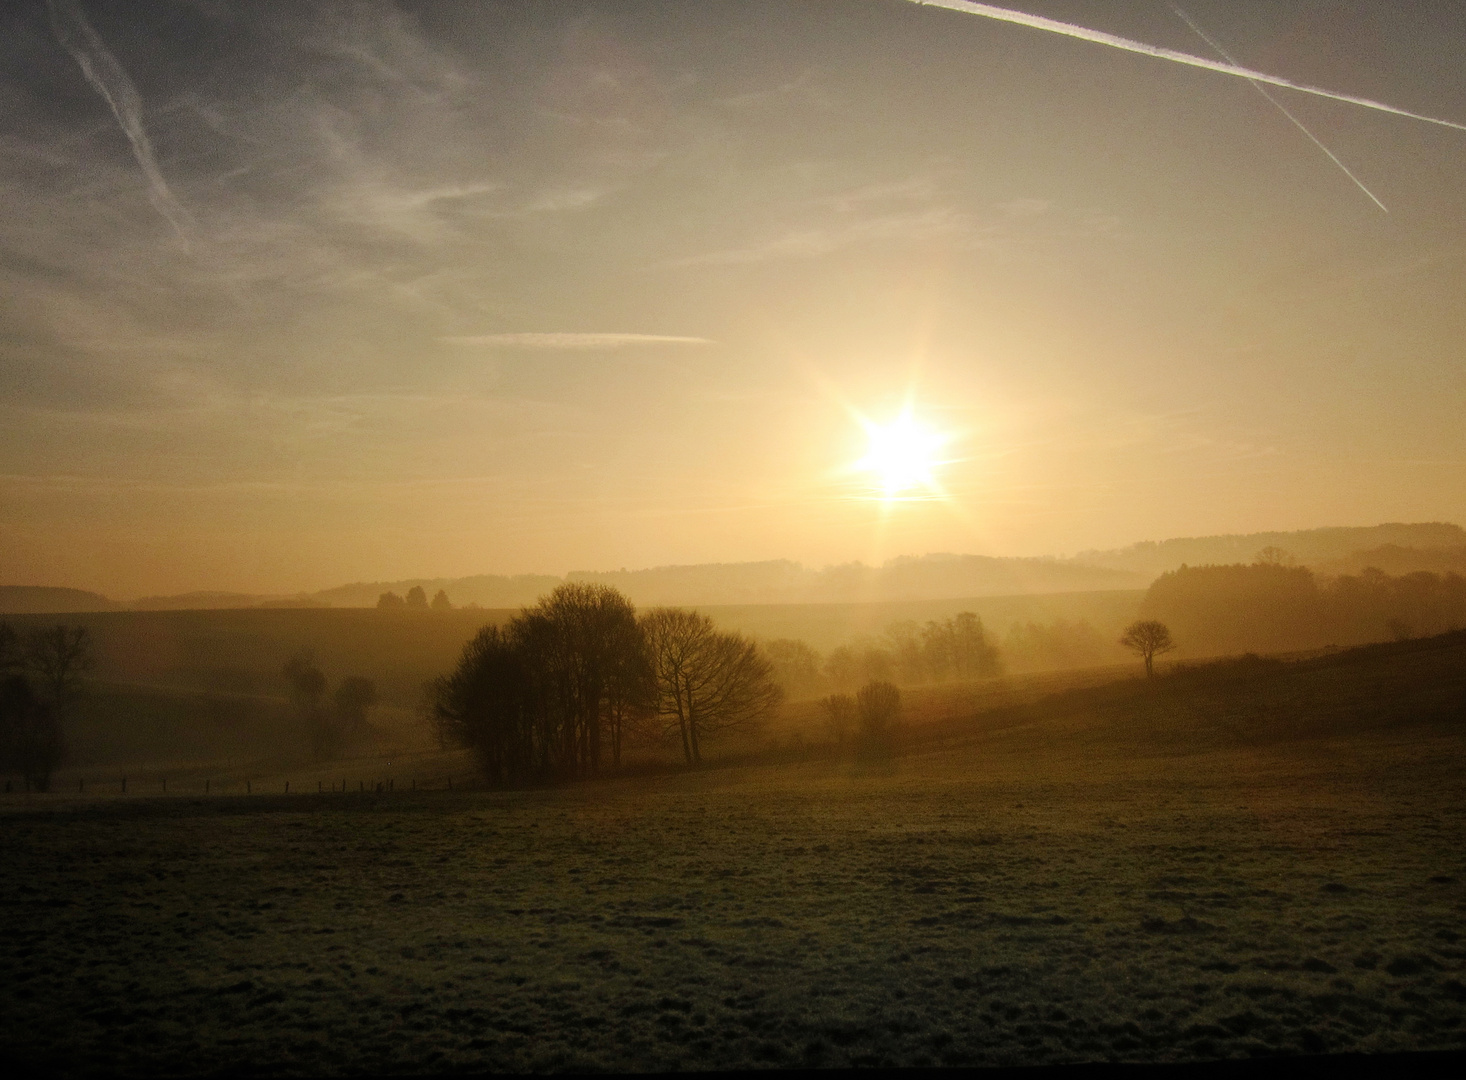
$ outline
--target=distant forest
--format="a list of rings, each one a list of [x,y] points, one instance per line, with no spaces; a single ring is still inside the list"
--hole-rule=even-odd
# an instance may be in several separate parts
[[[1324,579],[1308,568],[1265,557],[1251,564],[1182,567],[1161,576],[1150,588],[1141,606],[1141,617],[1160,620],[1169,627],[1182,653],[1193,655],[1276,652],[1429,636],[1466,626],[1466,578],[1454,573],[1438,574],[1422,570],[1394,577],[1373,566],[1359,572]]]

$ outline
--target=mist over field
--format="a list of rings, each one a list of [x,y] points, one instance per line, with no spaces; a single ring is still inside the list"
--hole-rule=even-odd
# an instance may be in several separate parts
[[[1450,0],[1027,1],[1020,7],[955,0],[306,0],[285,4],[19,0],[0,8],[0,1060],[20,1075],[329,1075],[1130,1066],[1466,1074],[1466,424],[1466,73],[1466,9]]]

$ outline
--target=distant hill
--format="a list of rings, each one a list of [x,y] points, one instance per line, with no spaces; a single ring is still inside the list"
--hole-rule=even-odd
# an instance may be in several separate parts
[[[293,606],[290,601],[280,600],[260,595],[217,591],[196,591],[182,594],[144,597],[131,602],[126,606],[135,610],[222,610],[250,608],[264,606]]]
[[[264,595],[207,591],[145,597],[122,606],[96,594],[74,589],[0,586],[0,611],[40,613],[117,610],[203,610],[306,607],[369,608],[387,591],[402,595],[419,586],[430,598],[442,589],[454,606],[505,610],[530,605],[564,581],[601,582],[621,590],[638,605],[736,605],[885,603],[1145,589],[1158,575],[1186,565],[1250,563],[1263,547],[1276,547],[1323,574],[1354,573],[1370,564],[1396,575],[1421,570],[1466,572],[1466,530],[1450,523],[1420,523],[1224,535],[1141,542],[1122,549],[1086,551],[1070,559],[938,554],[899,557],[876,567],[854,563],[815,569],[787,560],[661,566],[644,570],[574,571],[566,575],[482,575],[352,583],[311,593]]]
[[[454,605],[460,607],[473,604],[486,608],[517,608],[535,603],[537,599],[563,582],[563,578],[547,575],[478,575],[460,578],[407,579],[387,582],[354,583],[320,591],[310,595],[309,599],[324,606],[337,607],[374,607],[382,594],[391,591],[403,597],[413,586],[421,587],[430,599],[439,590],[445,591]]]
[[[568,581],[600,582],[618,588],[639,605],[674,604],[712,605],[842,603],[913,601],[1005,595],[1140,589],[1150,580],[1132,572],[1046,558],[1004,558],[969,555],[933,554],[893,559],[878,568],[857,563],[812,570],[790,561],[660,567],[641,571],[571,572]]]
[[[97,593],[72,588],[41,586],[0,586],[0,614],[52,614],[111,611],[122,606]]]
[[[1358,574],[1363,569],[1373,567],[1393,576],[1399,576],[1420,571],[1466,575],[1466,546],[1424,549],[1388,544],[1375,548],[1357,551],[1338,559],[1318,561],[1312,567],[1322,575]]]
[[[1394,524],[1360,527],[1333,527],[1287,532],[1269,532],[1149,541],[1110,551],[1084,551],[1075,556],[1075,562],[1154,576],[1188,565],[1251,563],[1262,548],[1271,546],[1284,550],[1299,562],[1310,566],[1347,559],[1358,552],[1388,546],[1417,549],[1449,549],[1466,547],[1466,531],[1456,524],[1440,523]]]

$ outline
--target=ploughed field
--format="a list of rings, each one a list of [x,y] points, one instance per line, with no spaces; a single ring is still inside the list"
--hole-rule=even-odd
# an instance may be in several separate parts
[[[1460,642],[1204,679],[1069,697],[942,723],[942,739],[911,739],[888,767],[829,758],[648,776],[543,791],[93,798],[10,796],[0,812],[4,936],[0,943],[0,1055],[71,1072],[342,1072],[1043,1063],[1466,1048],[1466,700]]]

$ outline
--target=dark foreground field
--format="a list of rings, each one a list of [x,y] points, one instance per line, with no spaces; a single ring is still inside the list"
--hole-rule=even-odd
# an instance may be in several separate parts
[[[0,973],[3,1056],[56,1071],[154,1073],[611,1069],[1149,1061],[1466,1048],[1466,745],[1458,698],[1466,678],[1459,645],[1433,652],[1379,653],[1357,661],[1208,682],[980,718],[941,742],[916,742],[885,771],[827,760],[615,781],[547,792],[11,800],[0,817],[4,927]]]

